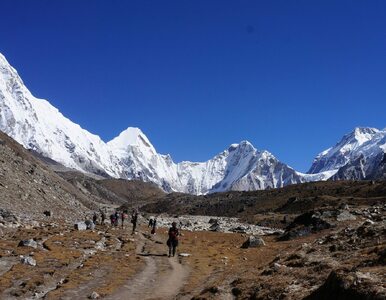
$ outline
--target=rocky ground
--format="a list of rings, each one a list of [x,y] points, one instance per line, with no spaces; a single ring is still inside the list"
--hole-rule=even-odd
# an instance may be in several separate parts
[[[3,228],[3,237],[0,243],[0,299],[85,299],[95,297],[111,299],[327,299],[328,295],[336,295],[336,299],[386,299],[386,206],[373,205],[353,208],[347,206],[337,210],[333,209],[301,214],[282,230],[265,231],[234,219],[187,216],[157,216],[158,225],[166,225],[171,221],[176,221],[182,226],[178,258],[166,257],[166,227],[159,227],[155,235],[150,234],[146,218],[141,218],[142,224],[137,234],[131,235],[128,223],[124,228],[98,224],[94,230],[79,231],[54,219],[50,222],[31,225],[23,224]],[[3,223],[12,222],[12,216],[3,217]]]

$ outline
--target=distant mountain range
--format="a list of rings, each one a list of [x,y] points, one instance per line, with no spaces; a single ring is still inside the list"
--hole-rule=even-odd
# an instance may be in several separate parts
[[[28,149],[33,150],[70,168],[103,176],[128,179],[138,179],[148,182],[153,182],[168,192],[180,192],[194,194],[203,194],[231,190],[253,190],[282,187],[289,184],[332,179],[367,179],[386,178],[386,131],[373,128],[356,128],[333,147],[324,151],[317,156],[307,174],[301,173],[281,162],[268,152],[255,149],[247,140],[231,146],[206,162],[188,162],[174,163],[170,155],[159,154],[148,139],[140,129],[129,127],[114,139],[106,143],[98,136],[90,133],[64,116],[46,100],[38,99],[31,94],[14,68],[9,64],[4,56],[0,54],[0,129]]]

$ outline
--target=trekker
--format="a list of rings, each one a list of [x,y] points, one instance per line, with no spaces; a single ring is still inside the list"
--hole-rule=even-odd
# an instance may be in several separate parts
[[[111,226],[114,226],[115,224],[115,215],[113,214],[110,215]]]
[[[117,227],[118,226],[119,218],[119,214],[117,210],[114,215],[115,222],[114,225],[115,226]]]
[[[104,224],[106,217],[105,213],[102,211],[101,212],[101,225],[105,225]]]
[[[94,212],[93,217],[93,222],[95,226],[97,222],[97,216],[96,212]]]
[[[121,213],[121,224],[123,230],[124,227],[124,221],[127,217],[127,211],[125,211]]]
[[[151,234],[155,234],[156,228],[156,222],[157,222],[155,218],[152,223],[152,227]]]
[[[148,227],[153,227],[153,218],[150,218],[149,220]]]
[[[176,249],[178,245],[178,239],[179,233],[176,222],[173,222],[172,225],[169,229],[168,235],[169,237],[167,241],[167,244],[169,248],[169,257],[173,256],[174,258],[176,251]]]
[[[132,215],[131,222],[133,225],[132,234],[136,233],[135,232],[138,220],[138,212],[135,210],[134,210]]]

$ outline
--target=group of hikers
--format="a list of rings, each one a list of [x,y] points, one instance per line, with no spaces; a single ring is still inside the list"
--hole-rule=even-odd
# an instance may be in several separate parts
[[[169,249],[168,256],[170,257],[175,256],[180,234],[176,222],[172,222],[172,226],[168,229],[168,239],[166,243]],[[119,227],[119,220],[121,220],[121,226],[123,230],[124,224],[126,219],[128,219],[128,210],[124,210],[120,212],[117,210],[110,215],[111,226],[115,227]],[[139,212],[137,209],[133,209],[131,216],[132,230],[132,234],[135,234],[138,222],[138,218]],[[157,219],[153,217],[149,218],[148,228],[151,228],[150,234],[156,234]],[[105,225],[106,215],[105,211],[101,210],[99,211],[100,217],[100,224]],[[92,220],[95,225],[99,223],[99,219],[98,214],[94,212]]]
[[[116,227],[120,226],[119,225],[119,220],[121,220],[121,225],[122,229],[124,228],[125,220],[128,219],[128,210],[124,210],[120,212],[117,209],[115,212],[110,215],[110,220],[111,226]],[[138,221],[138,210],[134,209],[131,216],[131,222],[133,226],[132,231],[133,235],[135,233]],[[100,224],[103,225],[105,224],[106,216],[106,212],[102,210],[99,211],[100,219]],[[92,220],[95,225],[99,223],[99,218],[97,212],[94,212]]]

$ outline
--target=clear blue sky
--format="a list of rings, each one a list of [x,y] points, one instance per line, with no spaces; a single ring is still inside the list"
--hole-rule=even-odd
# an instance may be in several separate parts
[[[198,161],[207,160],[231,144],[247,139],[259,149],[267,149],[284,162],[301,171],[306,171],[317,153],[332,145],[356,126],[371,126],[381,128],[386,127],[386,1],[318,0],[291,1],[179,0],[100,1],[96,0],[1,0],[0,5],[0,50],[17,69],[26,84],[35,96],[47,99],[65,115],[88,130],[108,141],[129,126],[136,126],[142,129],[160,153],[170,153],[175,161],[187,160]]]

